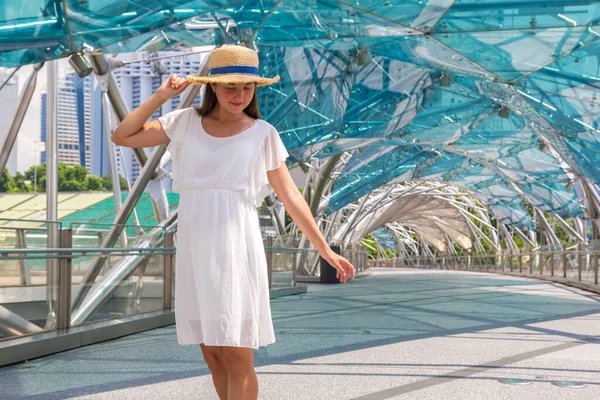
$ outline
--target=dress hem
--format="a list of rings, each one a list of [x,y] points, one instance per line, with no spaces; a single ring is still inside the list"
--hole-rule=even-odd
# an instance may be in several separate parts
[[[186,342],[184,343],[178,342],[179,347],[180,346],[195,345],[205,344],[207,346],[233,347],[250,348],[257,350],[261,347],[265,347],[269,345],[273,344],[277,341],[274,340],[273,341],[258,345],[258,347],[246,345],[228,344],[213,344],[205,343],[204,341],[194,342]]]

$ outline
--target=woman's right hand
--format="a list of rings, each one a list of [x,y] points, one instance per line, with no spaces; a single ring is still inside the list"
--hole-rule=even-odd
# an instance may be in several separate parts
[[[160,87],[157,90],[155,94],[157,96],[163,101],[167,101],[172,98],[182,93],[190,84],[186,79],[179,77],[175,75],[172,75],[162,83]]]

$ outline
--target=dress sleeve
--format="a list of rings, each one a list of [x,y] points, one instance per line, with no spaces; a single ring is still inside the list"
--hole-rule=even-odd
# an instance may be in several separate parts
[[[264,143],[262,151],[265,162],[266,171],[270,171],[278,168],[281,162],[286,160],[289,156],[289,153],[287,151],[279,134],[275,128],[271,126],[271,129]]]
[[[158,120],[168,136],[171,140],[167,146],[167,150],[171,155],[171,168],[172,188],[174,192],[179,192],[180,188],[180,183],[182,178],[181,173],[181,151],[188,129],[190,116],[194,112],[196,112],[194,108],[187,108],[178,110],[172,111],[158,118]]]
[[[258,166],[252,175],[250,181],[248,198],[249,197],[256,207],[260,207],[264,199],[270,192],[270,184],[267,176],[267,172],[278,168],[281,164],[281,162],[286,160],[290,156],[279,134],[275,128],[268,124],[268,132],[263,143],[262,143]]]

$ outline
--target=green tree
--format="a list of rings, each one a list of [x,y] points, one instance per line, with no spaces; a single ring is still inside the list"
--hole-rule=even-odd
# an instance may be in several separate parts
[[[5,167],[2,172],[2,177],[0,180],[0,192],[9,192],[15,184],[14,180],[9,173],[8,169],[9,168]]]
[[[106,190],[104,186],[103,185],[103,179],[99,177],[92,175],[88,175],[86,178],[86,187],[87,191],[104,191]]]
[[[13,180],[14,184],[14,185],[10,190],[10,192],[32,192],[33,190],[32,185],[27,182],[28,180],[25,175],[20,172],[17,172]]]
[[[45,192],[46,182],[46,164],[45,164],[30,167],[25,173],[27,180],[31,181],[32,188],[37,182],[37,192]]]
[[[112,176],[111,174],[107,174],[102,177],[103,185],[106,190],[112,190]],[[119,179],[120,185],[121,190],[128,190],[129,188],[127,180],[123,177],[124,176],[119,175]]]

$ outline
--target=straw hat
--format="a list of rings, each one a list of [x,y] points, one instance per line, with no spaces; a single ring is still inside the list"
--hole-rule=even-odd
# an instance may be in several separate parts
[[[267,78],[259,76],[259,64],[258,55],[254,50],[238,45],[224,45],[213,51],[210,57],[209,62],[210,71],[208,76],[187,76],[187,79],[190,83],[200,85],[214,83],[249,83],[254,82],[259,86],[266,86],[278,82],[281,77]]]

